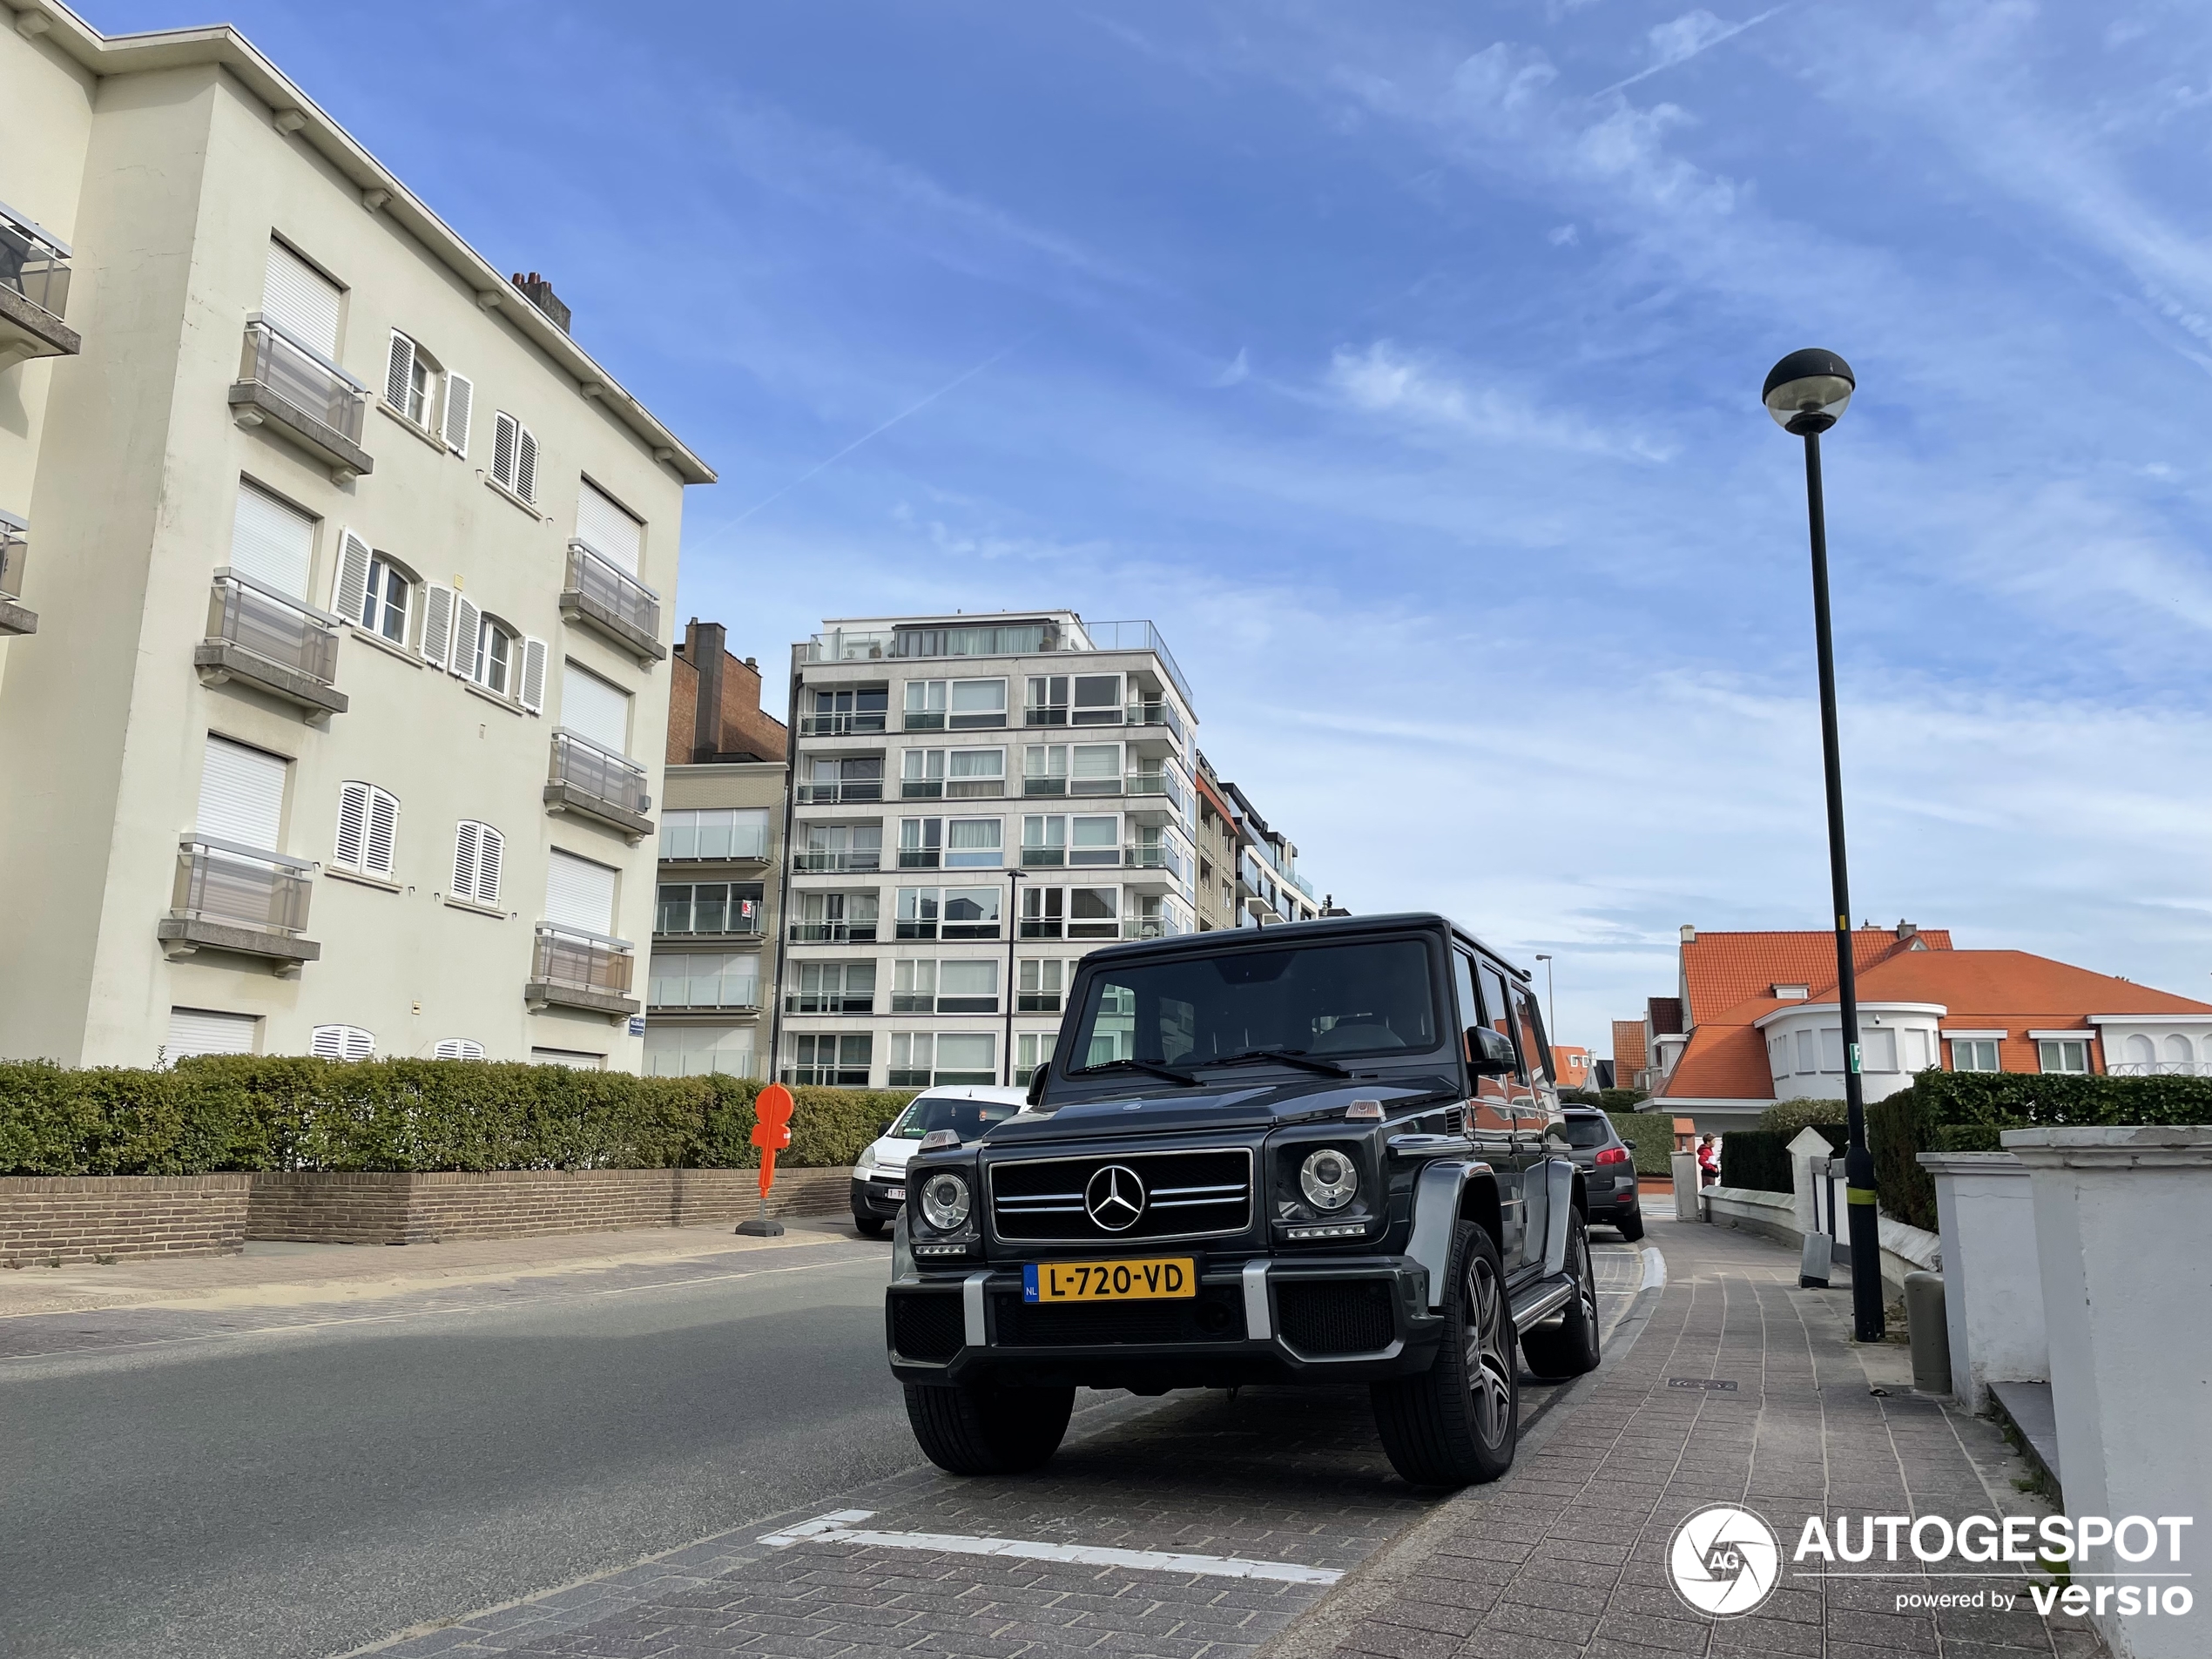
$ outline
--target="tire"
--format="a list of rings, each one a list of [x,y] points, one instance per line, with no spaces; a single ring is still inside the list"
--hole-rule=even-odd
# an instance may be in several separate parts
[[[1601,1339],[1594,1266],[1583,1217],[1577,1211],[1570,1216],[1567,1248],[1567,1268],[1575,1277],[1575,1291],[1560,1320],[1533,1327],[1521,1337],[1521,1352],[1533,1372],[1545,1379],[1564,1379],[1595,1371],[1601,1361]]]
[[[984,1385],[926,1385],[908,1383],[904,1387],[907,1414],[916,1441],[928,1460],[949,1474],[968,1476],[1013,1474],[1037,1468],[1050,1459],[1063,1438],[1072,1409],[1074,1388],[997,1388]]]
[[[1409,1484],[1450,1489],[1498,1479],[1511,1467],[1517,1442],[1519,1398],[1514,1334],[1499,1251],[1487,1231],[1472,1222],[1460,1223],[1447,1269],[1446,1336],[1433,1364],[1422,1374],[1372,1384],[1371,1399],[1379,1437],[1393,1467]]]
[[[879,1238],[882,1237],[886,1224],[883,1218],[871,1215],[865,1215],[856,1211],[853,1215],[853,1221],[856,1230],[861,1236],[870,1238]]]
[[[1639,1205],[1618,1221],[1616,1224],[1624,1240],[1630,1243],[1639,1242],[1644,1236],[1645,1226]]]

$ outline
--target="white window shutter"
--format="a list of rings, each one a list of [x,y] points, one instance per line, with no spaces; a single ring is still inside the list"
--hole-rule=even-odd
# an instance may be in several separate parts
[[[464,458],[467,455],[473,395],[473,382],[464,376],[448,371],[446,376],[446,391],[443,417],[443,441],[454,453]]]
[[[398,806],[396,798],[381,789],[372,787],[368,790],[366,823],[361,867],[369,873],[389,878],[395,873],[395,833]]]
[[[373,1057],[374,1051],[374,1041],[373,1034],[361,1028],[344,1028],[344,1043],[343,1058],[351,1062],[365,1061]]]
[[[365,594],[372,550],[362,538],[348,529],[342,532],[333,594],[333,610],[349,623],[362,624]]]
[[[473,900],[475,892],[480,826],[472,821],[463,820],[457,825],[451,890],[455,896]]]
[[[176,1007],[172,1008],[164,1057],[169,1062],[196,1054],[253,1053],[258,1019],[255,1015]]]
[[[395,331],[391,334],[385,393],[387,401],[403,414],[407,413],[415,361],[415,343],[403,334]]]
[[[450,588],[435,583],[426,585],[421,655],[433,667],[446,667],[451,650],[455,593]]]
[[[434,1058],[443,1060],[465,1060],[478,1061],[484,1058],[485,1049],[481,1042],[467,1039],[448,1039],[440,1041],[434,1049]]]
[[[463,595],[455,594],[454,603],[454,621],[449,669],[455,676],[474,680],[476,677],[476,663],[481,627],[481,613],[478,608]]]
[[[491,471],[496,482],[511,489],[514,486],[519,425],[511,415],[501,411],[496,415],[494,447]]]
[[[523,637],[520,686],[520,700],[526,710],[535,713],[543,711],[548,658],[547,642],[534,637]]]
[[[479,854],[476,878],[476,898],[478,902],[489,906],[496,905],[499,900],[501,870],[503,851],[503,835],[489,826],[480,826]]]
[[[342,1056],[345,1028],[335,1025],[322,1025],[313,1028],[310,1052],[313,1056],[330,1060],[337,1060]]]
[[[535,476],[537,460],[537,443],[533,434],[525,427],[518,429],[518,436],[514,489],[525,501],[535,502]]]
[[[248,483],[241,482],[236,505],[228,563],[232,569],[279,592],[300,599],[307,597],[314,543],[315,520]]]
[[[349,781],[342,785],[334,863],[355,871],[362,867],[371,788],[366,783]]]

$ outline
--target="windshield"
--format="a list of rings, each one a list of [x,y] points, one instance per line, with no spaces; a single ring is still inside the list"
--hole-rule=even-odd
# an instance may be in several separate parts
[[[934,1097],[922,1097],[913,1101],[887,1133],[893,1138],[918,1140],[927,1134],[941,1130],[954,1130],[964,1142],[979,1137],[988,1127],[1002,1122],[1020,1110],[1018,1103]]]
[[[1092,977],[1069,1051],[1071,1073],[1129,1061],[1191,1069],[1236,1057],[1271,1051],[1344,1061],[1353,1057],[1391,1058],[1426,1053],[1440,1045],[1427,948],[1422,940],[1410,939],[1238,951],[1110,968]]]
[[[1608,1143],[1610,1137],[1610,1127],[1604,1119],[1569,1115],[1560,1131],[1570,1147],[1582,1150],[1600,1148]]]

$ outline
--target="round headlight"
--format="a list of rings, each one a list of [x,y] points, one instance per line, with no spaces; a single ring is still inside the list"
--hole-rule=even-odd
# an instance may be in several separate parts
[[[968,1184],[961,1176],[948,1172],[941,1172],[929,1177],[922,1185],[921,1198],[922,1215],[929,1225],[939,1231],[953,1231],[962,1226],[969,1216],[971,1204]]]
[[[1357,1168],[1348,1153],[1335,1148],[1325,1148],[1308,1155],[1300,1168],[1299,1183],[1305,1196],[1317,1209],[1332,1212],[1346,1205],[1357,1192],[1359,1182]]]

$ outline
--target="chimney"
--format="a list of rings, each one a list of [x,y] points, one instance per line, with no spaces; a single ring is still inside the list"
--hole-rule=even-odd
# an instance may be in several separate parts
[[[1916,924],[1901,919],[1896,928],[1896,937],[1900,941],[1911,941],[1918,935],[1919,930]]]
[[[1680,928],[1680,939],[1682,943],[1685,944],[1696,941],[1696,931],[1694,926],[1685,925]]]
[[[726,632],[723,624],[692,620],[687,628],[685,656],[698,671],[693,764],[711,764],[723,749],[722,710]]]
[[[525,277],[523,273],[513,273],[511,282],[543,314],[565,334],[570,331],[571,310],[557,298],[550,282],[534,271]]]

